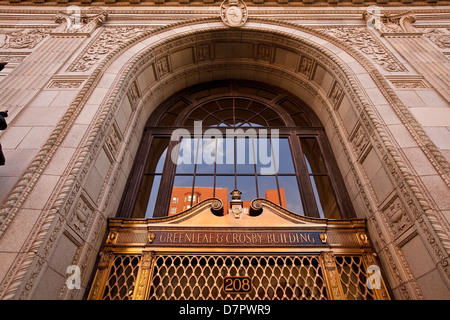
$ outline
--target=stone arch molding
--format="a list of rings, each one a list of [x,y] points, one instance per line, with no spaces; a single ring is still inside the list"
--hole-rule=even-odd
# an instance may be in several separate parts
[[[443,279],[450,277],[449,261],[450,243],[447,222],[415,176],[411,167],[377,111],[377,101],[363,87],[376,89],[385,104],[393,110],[419,145],[426,145],[424,152],[444,181],[449,182],[444,170],[448,164],[430,142],[426,135],[415,123],[375,66],[356,50],[314,29],[262,19],[253,19],[240,29],[229,29],[217,18],[206,18],[176,24],[144,32],[113,50],[96,67],[58,125],[0,209],[2,221],[0,237],[4,236],[25,201],[50,162],[60,144],[69,133],[82,110],[101,102],[68,166],[42,211],[38,222],[22,247],[23,254],[18,256],[0,287],[0,298],[31,298],[39,285],[43,274],[57,247],[59,239],[65,235],[78,246],[71,263],[81,267],[82,285],[86,285],[96,257],[107,218],[115,215],[146,121],[156,107],[171,95],[188,86],[207,81],[235,78],[259,81],[286,89],[300,98],[316,112],[323,124],[358,215],[368,219],[369,234],[388,274],[389,283],[397,299],[423,299],[422,292],[401,249],[402,244],[417,236],[422,239]],[[367,158],[379,159],[380,175],[373,175],[364,165]],[[62,284],[58,298],[80,298],[79,294]],[[376,187],[383,182],[383,188]]]

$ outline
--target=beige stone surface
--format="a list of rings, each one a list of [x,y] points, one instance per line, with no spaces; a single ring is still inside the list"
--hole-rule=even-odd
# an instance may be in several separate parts
[[[106,217],[115,217],[148,118],[163,101],[182,89],[201,82],[232,78],[255,80],[281,87],[298,96],[315,111],[322,121],[357,216],[369,219],[369,234],[382,257],[383,267],[396,298],[406,300],[405,289],[411,299],[448,297],[450,284],[436,266],[448,257],[448,251],[439,256],[430,242],[441,244],[449,237],[447,224],[432,225],[450,218],[449,182],[437,171],[444,172],[448,163],[429,158],[437,154],[450,159],[450,108],[441,81],[432,81],[445,67],[432,69],[433,61],[426,66],[395,72],[378,63],[374,53],[333,37],[322,37],[314,28],[320,24],[329,28],[349,27],[340,12],[315,13],[314,20],[304,19],[312,26],[307,29],[282,22],[286,14],[263,14],[268,7],[251,7],[262,16],[272,20],[251,20],[243,27],[241,36],[232,40],[215,38],[208,32],[225,28],[218,18],[193,23],[188,20],[209,15],[187,14],[186,10],[200,11],[212,8],[187,6],[153,8],[157,10],[177,10],[186,20],[161,31],[153,32],[126,48],[127,39],[117,43],[99,43],[104,28],[130,26],[127,19],[138,24],[154,26],[169,23],[150,14],[136,20],[128,13],[119,14],[101,26],[89,37],[47,37],[36,47],[21,50],[31,55],[0,81],[0,97],[13,108],[9,128],[0,134],[7,165],[0,168],[0,201],[4,201],[17,183],[19,192],[1,206],[1,220],[11,224],[0,230],[0,280],[8,295],[37,299],[69,297],[82,297],[64,289],[67,265],[88,260],[83,280],[86,285],[105,231]],[[424,201],[439,218],[425,223],[430,232],[421,229],[413,219],[407,230],[418,234],[410,239],[393,232],[384,207],[399,196],[402,213],[412,218],[412,210]],[[28,291],[14,286],[28,281],[37,265],[37,258],[31,251],[25,274],[18,275],[11,267],[20,268],[17,252],[26,244],[37,240],[36,250],[49,249],[36,281]],[[413,52],[395,51],[404,42],[411,46],[415,38],[391,40],[374,31],[371,40],[381,42],[401,63],[414,66]],[[61,229],[57,229],[57,216],[40,230],[43,236],[37,239],[31,233],[45,205],[53,205],[61,212],[68,212]],[[90,213],[84,231],[71,226],[80,198],[88,204]],[[375,132],[361,154],[357,152],[351,139],[354,132],[361,124],[367,132]],[[45,22],[47,27],[56,25],[52,13],[38,19],[28,13],[30,20],[17,22],[20,29]],[[139,56],[147,61],[128,74],[124,73],[136,57],[149,48],[159,50],[156,57]],[[71,78],[83,82],[78,88],[53,88],[48,86],[54,80]],[[314,58],[314,68],[308,76],[298,71],[302,55]],[[269,61],[257,58],[258,43],[270,43],[273,51]],[[426,88],[394,88],[392,81],[396,76],[402,84],[420,79]],[[210,44],[214,56],[198,62],[198,45]],[[105,144],[111,130],[117,130],[120,141],[112,153]],[[196,224],[236,225],[236,221],[197,218]],[[69,67],[76,60],[85,63],[93,60],[93,65],[82,72],[71,72]],[[427,59],[439,60],[443,54],[437,45],[429,45]],[[412,178],[425,198],[418,199],[413,188],[399,189]],[[291,18],[319,8],[290,8]],[[0,8],[0,27],[10,24],[4,6]],[[53,132],[61,137],[54,145],[41,149]],[[341,100],[332,100],[336,83],[343,89]],[[128,93],[134,83],[139,94],[138,100],[134,102]],[[433,7],[426,7],[429,23],[436,19]],[[156,60],[168,61],[167,70],[156,69]],[[89,78],[99,65],[104,65],[97,79]],[[404,180],[400,169],[402,165],[413,175]],[[358,28],[365,24],[359,12],[356,19]],[[9,55],[16,54],[17,50],[0,48]],[[152,7],[136,7],[129,10],[153,10]],[[33,158],[40,166],[28,168]],[[82,153],[88,145],[94,154]],[[270,220],[263,217],[257,224],[262,225]],[[72,107],[77,109],[72,118],[62,118],[71,115]],[[404,106],[392,103],[398,98]],[[75,176],[66,176],[66,172],[74,172]],[[401,248],[394,249],[401,239]],[[187,40],[177,37],[184,33]],[[172,21],[182,21],[179,15]],[[254,34],[243,34],[254,29]],[[399,288],[405,282],[406,289]]]

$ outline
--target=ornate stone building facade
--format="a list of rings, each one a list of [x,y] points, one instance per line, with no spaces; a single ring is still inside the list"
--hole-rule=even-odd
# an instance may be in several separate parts
[[[31,1],[0,1],[0,111],[8,110],[8,128],[0,133],[6,164],[0,167],[0,296],[4,299],[82,299],[87,297],[94,280],[100,251],[106,240],[108,219],[122,215],[147,124],[167,100],[192,86],[228,80],[258,83],[296,97],[315,114],[320,122],[336,163],[335,170],[342,181],[354,215],[342,213],[343,218],[366,219],[367,234],[380,265],[392,299],[450,299],[450,9],[448,1],[428,0],[345,1],[315,0],[266,2],[162,1]],[[78,266],[80,288],[68,288],[68,266]]]

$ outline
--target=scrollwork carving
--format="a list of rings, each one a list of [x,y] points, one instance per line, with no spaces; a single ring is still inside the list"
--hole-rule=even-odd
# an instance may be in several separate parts
[[[414,26],[411,25],[416,21],[414,14],[410,11],[399,14],[382,13],[375,13],[366,11],[363,15],[363,17],[366,21],[370,23],[383,34],[418,33]]]
[[[0,49],[32,49],[36,47],[44,38],[48,36],[49,32],[47,29],[40,28],[42,29],[10,29],[2,30],[0,36]]]
[[[107,12],[103,12],[92,17],[88,17],[86,14],[82,13],[78,16],[70,14],[63,12],[61,12],[55,16],[55,22],[60,24],[54,31],[54,33],[69,33],[86,34],[90,34],[106,20],[108,16]]]
[[[383,44],[365,28],[345,27],[338,28],[326,28],[322,30],[332,36],[356,48],[361,52],[372,59],[386,71],[393,72],[403,72],[407,70]]]
[[[94,65],[114,49],[136,37],[144,33],[149,28],[143,27],[109,27],[111,28],[106,28],[93,40],[76,60],[70,66],[67,71],[74,72],[84,72],[90,70],[93,65]]]
[[[425,38],[426,37],[427,38],[437,46],[442,49],[449,49],[450,47],[450,28],[427,28],[423,30]]]

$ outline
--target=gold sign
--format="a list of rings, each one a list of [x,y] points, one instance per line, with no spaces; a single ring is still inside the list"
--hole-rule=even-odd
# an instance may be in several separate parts
[[[262,232],[262,231],[206,231],[152,231],[152,241],[148,243],[157,246],[184,246],[182,245],[196,246],[249,246],[322,246],[327,244],[325,233],[304,231],[300,232],[294,231],[291,232],[269,231]]]
[[[243,277],[229,276],[224,278],[223,287],[224,292],[227,293],[246,293],[251,291],[252,287],[251,278],[249,277]]]

